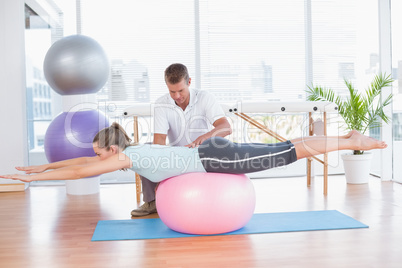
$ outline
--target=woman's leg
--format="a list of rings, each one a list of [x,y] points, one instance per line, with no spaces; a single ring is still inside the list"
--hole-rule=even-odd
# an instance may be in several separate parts
[[[388,147],[385,143],[363,135],[356,131],[353,131],[346,135],[338,137],[318,136],[314,136],[306,138],[299,138],[291,141],[274,144],[251,144],[233,143],[226,139],[219,137],[215,137],[207,140],[198,148],[200,159],[207,172],[233,173],[235,174],[256,172],[271,168],[287,165],[300,159],[339,150],[363,150],[382,149]]]
[[[203,142],[201,146],[198,149],[200,159],[207,172],[230,173],[235,174],[248,173],[260,171],[275,167],[287,165],[297,160],[294,146],[290,141],[273,144],[241,143],[233,143],[226,139],[219,137],[214,137]]]
[[[351,137],[353,134],[360,133],[355,130],[353,130],[348,133],[348,134],[340,136],[309,136],[301,137],[289,140],[293,143],[301,142],[302,141],[306,141],[311,139],[322,138],[326,137],[329,138],[346,139]]]
[[[293,143],[310,140],[310,139],[314,139],[326,137],[330,138],[345,139],[350,138],[353,134],[358,133],[356,130],[353,130],[348,133],[348,134],[340,136],[309,136],[301,137],[289,140]],[[286,140],[285,142],[281,142],[275,143],[266,144],[264,145],[271,146],[277,146],[279,145],[288,143]],[[261,145],[265,143],[241,143],[244,144],[246,144]]]
[[[386,143],[381,141],[376,140],[370,137],[365,136],[356,131],[352,131],[350,135],[339,137],[314,136],[310,139],[303,139],[292,140],[296,150],[297,159],[300,159],[317,155],[334,151],[341,150],[362,150],[383,149],[387,147]]]

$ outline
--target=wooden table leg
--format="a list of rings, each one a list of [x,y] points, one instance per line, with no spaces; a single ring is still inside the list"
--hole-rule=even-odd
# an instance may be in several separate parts
[[[328,187],[328,153],[325,153],[324,156],[324,189],[323,191],[324,195],[327,195]],[[323,113],[324,123],[324,136],[327,136],[327,121],[326,112]]]
[[[310,157],[308,157],[307,160],[307,186],[310,187],[311,185],[311,179],[313,171],[312,170],[312,163],[313,159]],[[314,135],[313,124],[312,114],[310,111],[308,115],[309,122],[308,125],[309,130],[307,131],[309,132],[308,134],[309,136],[313,136]]]
[[[141,190],[142,192],[141,185],[141,179],[138,173],[135,173],[135,177],[136,193],[136,198],[137,204],[140,204],[141,198]]]
[[[140,204],[141,198],[142,187],[141,186],[141,179],[139,175],[140,174],[135,173],[136,194],[136,198],[137,204]],[[133,138],[135,143],[137,143],[139,142],[138,123],[138,117],[136,116],[134,116],[134,123],[133,121],[134,127]]]

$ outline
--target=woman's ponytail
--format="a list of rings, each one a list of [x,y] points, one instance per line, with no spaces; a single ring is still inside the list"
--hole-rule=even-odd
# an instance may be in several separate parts
[[[116,122],[113,122],[111,126],[103,129],[97,133],[93,140],[93,143],[97,143],[99,148],[106,148],[108,151],[112,145],[117,145],[120,149],[124,150],[127,147],[134,144],[131,144],[131,140],[122,126]]]

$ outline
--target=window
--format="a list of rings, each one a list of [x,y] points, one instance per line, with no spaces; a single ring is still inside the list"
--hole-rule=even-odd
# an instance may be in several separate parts
[[[38,8],[35,10],[30,6],[31,2],[27,1],[25,8],[25,27],[26,72],[27,112],[27,116],[29,147],[29,164],[32,165],[47,163],[43,148],[44,144],[44,138],[47,128],[54,117],[59,113],[61,109],[59,105],[61,97],[52,91],[44,78],[43,69],[43,61],[47,51],[53,41],[62,37],[62,24],[60,24],[62,13],[52,1],[47,2],[46,9]],[[43,10],[56,10],[56,12],[46,12]],[[32,3],[36,8],[35,3]]]
[[[57,0],[61,24],[39,23],[40,27],[29,46],[39,41],[44,55],[49,45],[63,35],[75,34],[76,30],[97,40],[108,54],[110,61],[110,79],[97,94],[100,109],[117,121],[123,109],[135,102],[152,102],[167,91],[163,76],[164,69],[173,62],[182,62],[189,68],[193,87],[211,91],[221,102],[234,102],[246,100],[299,101],[305,100],[305,87],[310,83],[330,87],[339,92],[346,93],[345,78],[363,90],[379,70],[378,7],[378,0],[292,0],[276,1],[254,0],[222,0],[218,1],[204,0],[140,1],[122,0],[108,1],[86,0],[75,1]],[[41,114],[41,118],[29,118],[35,120],[33,143],[44,144],[39,140],[45,133],[38,130],[47,128],[38,123],[49,123],[49,115],[54,118],[60,100],[55,100],[55,94],[44,82],[40,66],[32,65],[38,68],[33,71],[43,96],[38,99],[39,89],[34,88],[32,92],[32,116]],[[144,119],[142,141],[150,141],[151,134],[148,119]],[[289,130],[306,121],[295,116],[289,119]],[[266,138],[250,129],[250,135],[246,135],[250,141],[256,142]],[[337,122],[328,134],[340,135]],[[301,132],[294,132],[289,135],[299,135],[306,129],[298,127]],[[75,16],[77,3],[81,16]],[[31,17],[37,16],[34,11],[28,9]],[[41,31],[45,32],[43,38],[38,38]]]

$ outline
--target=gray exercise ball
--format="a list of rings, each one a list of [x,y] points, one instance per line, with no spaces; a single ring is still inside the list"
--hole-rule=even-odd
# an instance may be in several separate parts
[[[49,49],[44,60],[44,74],[48,83],[55,91],[61,95],[70,95],[95,93],[103,87],[108,79],[109,73],[109,61],[105,52],[98,42],[91,38],[83,35],[71,35],[63,38],[55,42]]]

